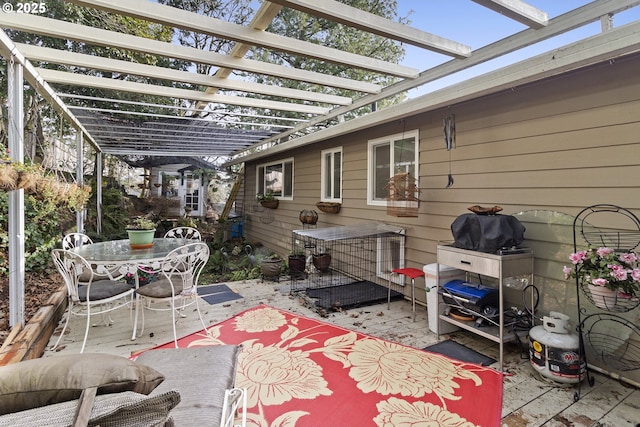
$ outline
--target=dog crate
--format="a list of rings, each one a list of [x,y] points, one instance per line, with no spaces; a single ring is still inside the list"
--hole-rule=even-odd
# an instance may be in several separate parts
[[[404,253],[405,241],[404,228],[381,223],[367,223],[358,225],[298,230],[292,232],[292,251],[304,251],[307,257],[307,275],[292,278],[291,288],[292,292],[304,291],[309,298],[316,300],[316,305],[327,310],[338,310],[346,307],[371,304],[387,299],[388,286],[390,278],[398,285],[402,286],[403,282],[395,275],[391,276],[392,269],[404,267]],[[391,296],[400,297],[401,293],[393,291]]]

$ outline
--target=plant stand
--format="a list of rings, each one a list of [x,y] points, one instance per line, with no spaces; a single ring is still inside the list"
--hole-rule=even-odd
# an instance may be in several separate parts
[[[586,378],[591,387],[596,381],[589,371],[590,365],[587,359],[591,359],[595,369],[612,377],[625,381],[626,372],[640,369],[640,328],[629,319],[613,313],[625,313],[637,308],[640,303],[640,298],[622,295],[618,290],[611,291],[608,295],[603,295],[608,289],[597,286],[592,287],[585,283],[577,275],[575,280],[578,312],[579,355],[584,361]],[[573,240],[574,252],[578,251],[578,241],[594,247],[606,246],[621,252],[634,250],[640,246],[640,219],[630,211],[615,205],[600,204],[586,207],[576,215],[573,225]],[[574,395],[574,402],[581,398],[581,380]],[[592,304],[583,306],[581,302],[581,294]],[[614,223],[615,228],[598,228],[600,224],[610,225]],[[593,295],[594,290],[599,293]]]

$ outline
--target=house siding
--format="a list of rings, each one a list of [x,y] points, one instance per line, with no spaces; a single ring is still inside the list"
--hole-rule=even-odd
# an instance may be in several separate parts
[[[281,201],[278,209],[271,212],[248,212],[247,236],[284,255],[291,249],[291,230],[302,228],[297,216],[302,209],[313,209],[320,196],[320,150],[343,146],[343,199],[341,213],[333,215],[320,212],[317,227],[348,225],[370,220],[402,225],[406,230],[406,264],[418,268],[436,261],[435,253],[437,242],[452,240],[451,223],[471,205],[501,206],[504,214],[513,214],[526,221],[525,242],[535,250],[534,283],[540,291],[542,312],[553,310],[569,313],[575,321],[577,316],[575,284],[563,280],[562,267],[573,249],[572,218],[585,207],[603,203],[621,206],[640,214],[640,56],[636,54],[552,77],[530,84],[370,128],[366,130],[286,152],[265,161],[288,157],[295,158],[293,201]],[[420,205],[418,218],[400,218],[387,215],[385,207],[367,206],[367,140],[419,128],[419,167]],[[448,152],[445,147],[441,120],[448,114],[456,114],[456,147]],[[543,219],[549,214],[558,214],[566,224],[560,225],[528,220],[534,211],[540,212]],[[255,164],[247,164],[247,195],[255,195]],[[522,305],[522,292],[507,290],[507,302]],[[445,188],[450,167],[455,180],[453,187]],[[425,302],[425,292],[417,292],[419,302]],[[625,315],[637,322],[638,313]],[[269,215],[270,222],[261,221],[263,215]],[[396,289],[410,294],[406,288]]]
[[[611,63],[601,64],[442,109],[418,115],[298,149],[246,165],[245,195],[246,236],[284,255],[290,250],[292,230],[303,228],[297,217],[302,209],[315,209],[319,214],[318,227],[347,225],[370,220],[402,225],[407,228],[407,260],[410,266],[418,267],[435,261],[435,246],[439,240],[451,240],[450,224],[471,205],[500,205],[506,215],[533,209],[564,212],[573,216],[583,207],[598,203],[612,203],[637,211],[640,207],[638,180],[640,176],[640,83],[636,70],[640,69],[640,56],[634,55]],[[366,205],[367,165],[367,140],[401,132],[405,130],[419,129],[421,204],[417,218],[397,218],[386,214],[386,207]],[[255,200],[255,165],[277,159],[294,157],[294,201],[281,201],[278,210],[263,209]],[[319,212],[315,206],[320,199],[320,150],[343,146],[343,197],[341,213],[335,215]],[[454,113],[456,118],[456,148],[446,152],[442,131],[442,117]],[[445,189],[450,160],[455,183],[452,188]]]

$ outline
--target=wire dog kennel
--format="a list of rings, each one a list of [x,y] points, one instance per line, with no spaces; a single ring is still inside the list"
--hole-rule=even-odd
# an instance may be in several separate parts
[[[358,225],[298,230],[292,232],[292,251],[303,251],[307,257],[307,275],[292,277],[291,291],[304,291],[309,298],[318,299],[315,305],[328,310],[338,310],[345,307],[370,304],[387,299],[387,288],[392,269],[404,267],[404,253],[405,237],[403,228],[381,223],[367,223]],[[404,282],[394,276],[395,284],[401,286]],[[393,291],[391,297],[399,297],[401,293]]]

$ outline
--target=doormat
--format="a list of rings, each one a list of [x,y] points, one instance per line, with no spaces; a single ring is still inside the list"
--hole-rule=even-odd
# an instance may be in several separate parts
[[[205,336],[201,330],[177,340],[179,348],[226,344],[242,344],[242,349],[238,360],[235,387],[247,389],[247,418],[251,426],[286,426],[290,427],[331,426],[437,426],[498,426],[502,417],[503,375],[490,368],[457,361],[441,355],[405,346],[265,305],[261,305],[247,310],[208,328]],[[171,341],[156,348],[175,348]]]
[[[198,289],[198,295],[205,301],[211,305],[216,304],[227,302],[243,298],[241,295],[231,289],[225,284],[215,284],[217,285],[199,286]]]
[[[460,361],[477,364],[484,366],[490,365],[496,362],[496,360],[480,353],[454,341],[450,340],[446,340],[424,348],[423,350],[435,353],[438,353]]]
[[[358,281],[350,284],[319,288],[307,288],[305,292],[309,298],[318,299],[315,303],[317,306],[327,310],[338,310],[349,307],[374,304],[383,301],[387,301],[388,288],[369,281]],[[395,299],[403,296],[401,293],[392,290],[390,298]]]

